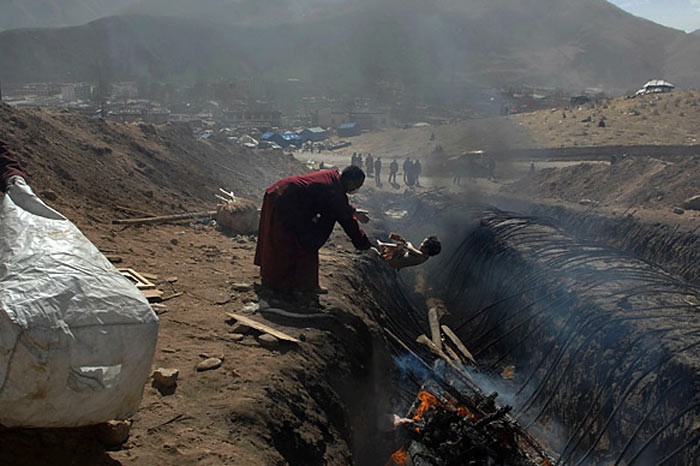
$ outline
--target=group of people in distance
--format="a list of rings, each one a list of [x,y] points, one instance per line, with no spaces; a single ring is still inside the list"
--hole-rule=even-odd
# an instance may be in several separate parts
[[[363,160],[363,155],[360,153],[353,152],[351,159],[351,166],[364,167],[367,175],[374,178],[377,186],[382,186],[381,179],[382,162],[381,157],[374,157],[369,153]],[[420,187],[420,176],[422,172],[422,166],[420,160],[416,159],[412,161],[408,155],[402,164],[403,172],[403,183],[410,188],[416,187]],[[395,156],[389,166],[389,175],[387,181],[392,187],[399,188],[396,177],[399,171],[399,164]]]
[[[397,269],[421,264],[441,251],[441,244],[435,236],[427,237],[417,248],[396,233],[389,234],[389,242],[379,241],[373,244],[358,223],[369,223],[369,217],[365,211],[357,210],[349,203],[348,195],[357,191],[364,183],[365,173],[358,165],[351,165],[340,172],[333,170],[322,170],[309,174],[292,176],[279,180],[266,189],[262,206],[255,259],[255,264],[259,266],[263,285],[275,291],[288,292],[294,291],[324,293],[318,280],[319,251],[331,235],[336,222],[340,224],[357,250],[371,250],[391,267]]]

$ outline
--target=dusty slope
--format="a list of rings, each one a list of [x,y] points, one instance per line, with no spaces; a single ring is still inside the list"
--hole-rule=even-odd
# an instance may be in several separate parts
[[[282,176],[300,172],[305,169],[291,157],[275,153],[256,153],[233,146],[226,146],[195,140],[189,126],[176,124],[160,126],[137,124],[121,124],[100,120],[93,120],[65,111],[18,111],[0,103],[0,132],[20,158],[29,175],[31,184],[40,192],[50,192],[47,197],[68,214],[74,213],[98,221],[108,220],[118,206],[155,214],[180,213],[191,210],[209,210],[217,201],[214,196],[222,186],[240,196],[255,200],[261,198],[261,188]]]
[[[697,122],[700,118],[700,91],[690,90],[661,94],[652,94],[631,98],[620,97],[612,99],[606,99],[577,107],[546,110],[515,115],[508,118],[531,134],[535,141],[537,147],[557,147],[619,145],[691,145],[700,144]],[[605,127],[597,127],[601,117],[605,122]]]

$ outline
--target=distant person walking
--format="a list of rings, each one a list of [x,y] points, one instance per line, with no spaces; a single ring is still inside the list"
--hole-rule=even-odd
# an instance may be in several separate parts
[[[398,172],[399,166],[397,161],[394,157],[391,163],[390,162],[389,171],[389,175],[388,182],[391,184],[396,184],[396,176]]]
[[[372,155],[368,154],[366,158],[365,163],[367,174],[369,176],[373,176],[374,170],[374,160]]]
[[[382,166],[382,164],[381,157],[378,156],[376,160],[374,162],[374,171],[375,181],[377,186],[381,186],[382,185],[380,177]]]
[[[416,183],[416,179],[415,168],[413,163],[409,163],[407,168],[409,169],[405,171],[406,181],[406,185],[411,188],[413,188],[414,187]]]
[[[412,161],[411,163],[410,157],[406,157],[405,161],[404,161],[402,166],[403,172],[403,182],[408,185],[408,172],[411,171],[412,165]]]
[[[419,177],[422,172],[422,166],[420,162],[420,160],[416,159],[413,164],[413,170],[415,179],[415,183],[417,187],[420,187]]]

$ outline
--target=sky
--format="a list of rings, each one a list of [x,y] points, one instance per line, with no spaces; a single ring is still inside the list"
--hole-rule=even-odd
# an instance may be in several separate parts
[[[690,32],[700,29],[700,0],[607,0],[611,3],[635,15],[669,27]]]

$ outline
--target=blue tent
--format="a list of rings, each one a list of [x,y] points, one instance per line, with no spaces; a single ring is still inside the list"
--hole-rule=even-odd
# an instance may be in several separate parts
[[[288,145],[283,136],[278,133],[274,132],[266,132],[261,136],[260,141],[264,141],[273,142],[285,148],[287,144]]]
[[[281,135],[283,142],[281,145],[284,147],[291,145],[295,145],[297,147],[301,147],[302,143],[302,139],[297,133],[291,132],[286,132]]]

